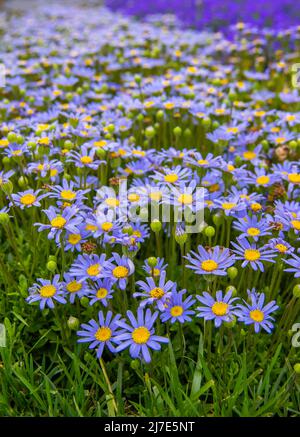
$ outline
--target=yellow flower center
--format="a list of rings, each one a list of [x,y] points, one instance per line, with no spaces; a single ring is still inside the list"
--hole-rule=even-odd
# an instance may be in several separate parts
[[[105,201],[108,206],[113,207],[119,206],[119,200],[113,197],[108,197]]]
[[[119,278],[123,278],[127,277],[129,272],[128,268],[127,268],[123,266],[118,266],[113,269],[113,273],[114,277]]]
[[[95,334],[95,338],[99,341],[104,342],[108,341],[111,337],[112,333],[111,329],[107,327],[100,327]]]
[[[24,195],[20,198],[20,202],[24,205],[31,205],[35,202],[36,198],[36,196],[32,194],[29,193]]]
[[[291,223],[294,229],[298,230],[299,232],[300,228],[300,220],[292,220]]]
[[[67,284],[66,288],[68,292],[73,293],[78,291],[81,290],[82,286],[83,285],[75,280],[74,280],[72,281],[71,282]]]
[[[191,204],[193,200],[193,196],[190,194],[180,194],[178,198],[178,202],[182,204]]]
[[[254,227],[250,227],[249,229],[248,227],[247,234],[251,236],[256,236],[260,234],[260,230],[259,229]]]
[[[103,299],[107,296],[108,292],[108,290],[104,288],[100,288],[99,290],[98,288],[96,295],[98,299]]]
[[[291,183],[298,184],[300,183],[300,174],[298,173],[292,173],[288,175],[288,179]]]
[[[204,271],[211,272],[217,269],[218,267],[218,263],[211,259],[207,259],[209,260],[206,260],[201,263],[201,267]]]
[[[53,285],[45,285],[40,288],[40,295],[43,297],[48,298],[54,296],[56,292],[56,287]]]
[[[264,319],[264,313],[261,311],[257,309],[255,310],[250,311],[250,318],[256,322],[262,322]]]
[[[97,230],[97,226],[96,225],[88,224],[87,224],[85,228],[86,230],[91,231],[95,231]]]
[[[132,333],[132,338],[135,343],[140,344],[145,344],[149,340],[150,336],[151,335],[149,330],[145,327],[139,327],[135,329],[134,330]]]
[[[254,261],[258,260],[261,256],[259,250],[255,249],[246,249],[244,252],[244,256],[246,260],[250,261]]]
[[[55,217],[51,222],[51,225],[52,227],[60,229],[63,228],[66,223],[66,219],[65,218],[61,216],[59,216]]]
[[[286,138],[284,137],[279,137],[274,141],[278,144],[283,144],[286,140]]]
[[[261,204],[255,202],[251,204],[251,209],[254,211],[258,211],[262,208]]]
[[[256,153],[252,151],[245,151],[243,155],[244,159],[248,160],[252,160],[253,159],[256,157]]]
[[[229,164],[227,165],[227,169],[229,172],[233,172],[235,169],[235,167],[233,165]]]
[[[101,140],[99,141],[95,141],[94,143],[94,147],[100,148],[104,148],[102,147],[106,146],[107,142],[105,140]]]
[[[227,132],[230,133],[231,133],[235,134],[239,132],[239,129],[236,127],[229,127],[231,128],[227,128]]]
[[[81,239],[81,235],[79,234],[70,234],[68,238],[68,242],[73,245],[76,245]]]
[[[113,226],[114,225],[110,222],[106,222],[102,223],[101,227],[104,232],[109,232]]]
[[[162,196],[162,193],[159,191],[155,192],[151,192],[149,195],[150,199],[154,201],[155,201],[159,202],[157,201],[161,200]]]
[[[283,253],[287,251],[287,247],[285,245],[281,244],[277,244],[276,246],[275,244],[275,248],[280,252]]]
[[[165,175],[164,180],[166,181],[164,182],[175,183],[178,179],[178,175],[175,173],[170,173],[172,174]]]
[[[256,180],[257,184],[262,185],[266,185],[268,182],[269,184],[270,178],[271,177],[264,175],[263,176],[259,176]]]
[[[154,268],[153,271],[153,276],[159,276],[160,274],[160,269],[156,268]]]
[[[135,193],[132,193],[128,195],[128,200],[131,202],[135,202],[139,201],[140,197],[139,195]]]
[[[237,204],[232,202],[233,203],[229,202],[224,202],[226,203],[222,203],[222,208],[225,210],[229,210],[235,207],[236,207]]]
[[[208,160],[204,159],[200,160],[199,160],[196,162],[200,165],[208,165],[209,164]]]
[[[84,164],[89,164],[93,162],[93,159],[89,156],[82,156],[80,159],[80,161]]]
[[[65,190],[61,191],[61,198],[65,200],[72,200],[76,197],[76,193],[71,190]]]
[[[150,294],[151,298],[158,299],[162,298],[164,295],[165,294],[163,289],[159,288],[160,287],[156,287],[150,291]]]
[[[170,312],[173,317],[177,317],[181,316],[183,312],[183,308],[180,306],[173,306],[170,311]]]
[[[173,109],[175,105],[173,104],[175,103],[169,102],[168,102],[164,104],[165,108],[168,109]]]
[[[221,302],[215,302],[212,307],[212,312],[217,316],[224,316],[227,312],[229,305],[227,303]]]
[[[89,276],[97,276],[100,272],[100,266],[97,262],[96,264],[90,265],[87,269],[86,271]]]

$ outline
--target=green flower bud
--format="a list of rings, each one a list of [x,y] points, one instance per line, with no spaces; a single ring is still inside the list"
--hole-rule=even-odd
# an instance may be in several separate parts
[[[74,146],[74,145],[70,140],[66,140],[64,143],[64,148],[68,150],[71,150]]]
[[[153,138],[154,137],[156,133],[154,127],[150,126],[148,126],[145,130],[145,136],[149,139]]]
[[[235,287],[231,285],[230,285],[226,287],[225,292],[228,293],[226,292],[230,292],[232,293],[232,297],[236,297],[237,295],[237,291]]]
[[[124,234],[128,234],[130,237],[133,233],[133,228],[129,225],[125,226],[124,226],[122,230],[122,231]]]
[[[57,257],[54,255],[50,255],[49,254],[48,261],[52,261],[56,262],[57,261]]]
[[[157,219],[156,219],[151,222],[150,226],[153,232],[159,232],[162,228],[162,223]]]
[[[16,138],[17,143],[22,145],[23,144],[25,140],[23,136],[21,135],[17,135],[17,140]]]
[[[75,317],[71,316],[70,316],[67,322],[67,324],[70,330],[72,330],[76,331],[79,327],[79,319]]]
[[[7,140],[11,143],[16,142],[17,138],[17,134],[13,132],[9,132],[7,136]]]
[[[289,147],[292,149],[296,149],[298,145],[297,142],[298,141],[293,140],[289,142]]]
[[[207,226],[204,231],[204,232],[206,236],[212,238],[210,237],[214,237],[215,233],[215,228],[212,226]]]
[[[218,213],[212,216],[214,217],[212,218],[213,222],[215,225],[215,226],[219,227],[223,222],[223,216],[220,214]]]
[[[188,128],[187,127],[184,131],[184,135],[183,133],[185,139],[190,139],[192,135],[192,133],[190,129]]]
[[[300,363],[296,363],[294,366],[294,369],[295,373],[300,374]]]
[[[27,144],[30,149],[35,149],[36,147],[36,143],[33,141],[29,141]]]
[[[82,95],[83,93],[83,89],[80,87],[79,86],[76,90],[76,92],[78,95]]]
[[[105,158],[106,154],[106,151],[100,148],[99,147],[96,151],[97,158],[98,156],[101,160]]]
[[[240,332],[243,337],[247,336],[247,332],[243,329],[242,328]]]
[[[110,140],[112,137],[113,136],[109,133],[106,133],[104,136],[104,138]]]
[[[297,298],[300,298],[300,284],[296,284],[293,289],[293,296]]]
[[[67,179],[65,180],[70,181],[72,179],[71,175],[67,174],[69,173],[64,173],[64,177],[63,175],[64,179]]]
[[[46,265],[47,270],[48,270],[53,273],[53,271],[54,273],[57,267],[57,263],[54,261],[48,261],[48,263]]]
[[[73,98],[73,94],[69,92],[67,94],[66,92],[65,98],[66,96],[66,100],[71,101]]]
[[[89,306],[89,299],[85,296],[83,296],[80,300],[81,305],[85,308],[88,308]]]
[[[28,184],[28,180],[25,176],[21,176],[18,180],[18,184],[20,188],[23,188],[27,186]]]
[[[1,187],[3,191],[6,195],[11,195],[13,191],[13,185],[11,181],[9,180],[5,181],[7,182],[2,183]]]
[[[269,144],[267,140],[263,140],[261,143],[263,147],[263,150],[266,152],[268,152],[269,148]]]
[[[156,267],[156,266],[158,262],[157,258],[155,257],[149,257],[147,260],[149,266],[153,268]]]
[[[135,82],[139,85],[141,84],[142,80],[141,76],[136,74],[134,77]]]
[[[159,121],[163,120],[164,116],[164,111],[162,110],[158,110],[160,111],[157,111],[156,115],[156,119]]]
[[[8,214],[4,212],[0,212],[0,224],[1,224],[5,225],[9,223],[10,219],[9,214]]]
[[[227,269],[227,273],[230,279],[233,280],[237,277],[238,273],[238,269],[236,267],[232,266]]]
[[[178,227],[177,228],[175,232],[175,236],[174,236],[177,243],[181,246],[182,246],[186,243],[188,236],[187,234],[182,228]]]
[[[240,157],[242,156],[237,155],[235,158],[235,162],[237,165],[241,165],[243,162],[242,158]]]
[[[107,127],[108,132],[111,134],[113,134],[115,130],[115,125],[113,124],[109,124]]]
[[[213,129],[217,129],[220,125],[219,122],[215,121],[213,121],[212,127]]]
[[[177,137],[177,138],[181,136],[182,132],[182,129],[178,126],[173,129],[173,134],[174,132],[175,137]]]
[[[2,158],[2,161],[3,165],[7,165],[11,162],[11,158],[7,156],[6,156]]]
[[[202,125],[206,130],[209,129],[212,123],[210,118],[206,117],[202,119],[201,122]]]
[[[137,120],[138,122],[142,122],[144,119],[144,115],[141,113],[140,112],[137,116]]]

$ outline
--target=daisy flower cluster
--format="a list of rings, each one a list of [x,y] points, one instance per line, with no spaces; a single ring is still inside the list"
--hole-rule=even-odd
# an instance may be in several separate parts
[[[41,6],[5,20],[0,56],[6,70],[6,86],[0,89],[0,210],[1,238],[12,253],[17,267],[28,283],[27,303],[40,309],[50,319],[53,314],[77,320],[75,324],[62,324],[62,330],[75,330],[78,343],[88,343],[100,359],[118,354],[149,363],[180,332],[187,336],[187,344],[193,344],[193,329],[207,330],[208,325],[217,336],[224,327],[239,339],[242,331],[251,336],[276,335],[276,316],[280,313],[286,330],[290,329],[299,312],[300,242],[300,109],[299,89],[292,87],[292,64],[296,61],[300,35],[300,26],[275,33],[246,24],[235,26],[233,38],[227,38],[225,34],[178,28],[165,18],[160,21],[137,21],[96,6],[87,6],[84,15],[75,1],[72,10],[60,4],[48,10]],[[1,272],[4,282],[13,280],[14,272],[9,266]],[[201,224],[188,231],[198,213],[202,215]]]

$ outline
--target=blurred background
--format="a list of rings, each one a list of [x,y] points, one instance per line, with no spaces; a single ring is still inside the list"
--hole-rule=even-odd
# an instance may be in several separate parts
[[[249,23],[258,26],[270,27],[278,29],[296,25],[300,25],[300,0],[234,0],[152,0],[148,1],[142,0],[106,0],[105,3],[109,7],[127,14],[134,15],[139,17],[157,14],[163,14],[170,13],[175,14],[184,24],[199,28],[205,27],[209,27],[216,30],[241,21]]]

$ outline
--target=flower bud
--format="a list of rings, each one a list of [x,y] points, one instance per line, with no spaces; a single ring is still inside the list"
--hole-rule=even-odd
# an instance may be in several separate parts
[[[71,316],[70,316],[67,322],[67,324],[70,330],[74,330],[74,331],[78,329],[79,327],[79,319],[75,317]]]
[[[83,296],[80,300],[81,305],[85,308],[88,308],[89,306],[89,299],[85,296]]]
[[[223,217],[222,215],[218,213],[218,214],[213,215],[213,222],[217,227],[221,225],[223,221]]]
[[[17,135],[16,142],[21,145],[23,144],[25,140],[23,136],[21,135]]]
[[[162,224],[158,219],[154,219],[151,223],[150,226],[153,232],[160,232],[160,231],[162,228]]]
[[[113,134],[115,130],[115,125],[113,124],[109,124],[107,127],[108,132],[111,134]]]
[[[163,120],[164,116],[164,112],[162,110],[158,110],[160,111],[157,111],[156,115],[156,119],[159,121]]]
[[[230,292],[232,293],[232,297],[238,296],[237,295],[237,291],[235,287],[231,285],[230,285],[226,287],[225,291],[226,293]]]
[[[141,76],[136,74],[134,77],[135,82],[139,85],[141,84],[142,80]]]
[[[53,271],[54,273],[57,267],[57,263],[54,261],[48,261],[48,263],[46,265],[47,270],[48,270],[53,273]]]
[[[201,122],[202,126],[206,129],[204,130],[208,130],[210,128],[211,124],[211,119],[207,117],[206,117],[202,119]]]
[[[68,150],[71,150],[74,146],[74,145],[70,140],[66,140],[64,143],[64,148]]]
[[[227,269],[227,273],[230,279],[233,280],[237,277],[238,273],[238,269],[236,267],[232,266]]]
[[[145,130],[145,136],[149,139],[153,138],[154,137],[156,133],[154,127],[150,126],[148,126]]]
[[[294,366],[294,369],[295,373],[300,374],[300,363],[296,363]]]
[[[293,296],[297,298],[300,298],[300,284],[296,284],[293,289]]]
[[[298,145],[296,141],[294,140],[293,140],[289,142],[289,147],[292,149],[296,149]]]
[[[9,214],[8,214],[4,212],[0,212],[0,224],[1,224],[5,225],[9,223],[10,219]]]
[[[15,142],[17,139],[17,134],[13,132],[9,132],[7,136],[8,141],[11,143]]]
[[[149,266],[153,268],[157,266],[157,263],[158,261],[156,257],[149,257],[147,260]]]
[[[207,226],[204,231],[205,235],[210,238],[213,237],[214,237],[215,233],[215,228],[212,226]]]
[[[175,233],[175,239],[177,243],[181,246],[182,246],[186,243],[188,235],[187,234],[181,227],[177,227]]]
[[[137,121],[142,122],[144,119],[144,115],[141,113],[139,113],[137,117]]]
[[[11,181],[9,180],[8,180],[2,184],[1,187],[3,191],[6,195],[11,195],[13,191],[13,185]]]
[[[18,180],[18,184],[20,188],[23,188],[27,186],[28,184],[28,180],[25,176],[21,176]]]
[[[184,135],[183,133],[185,139],[190,139],[192,135],[192,133],[190,129],[188,128],[187,127],[184,131]]]
[[[182,129],[178,126],[176,126],[173,130],[173,132],[176,138],[179,138],[180,137],[182,133]]]
[[[36,147],[36,143],[33,141],[29,141],[27,144],[27,146],[31,149],[35,149]]]
[[[106,152],[106,151],[100,148],[101,149],[97,149],[96,152],[97,157],[101,159],[101,160],[105,158]]]
[[[57,261],[57,257],[54,255],[50,255],[49,254],[48,261],[52,261],[56,262]]]

